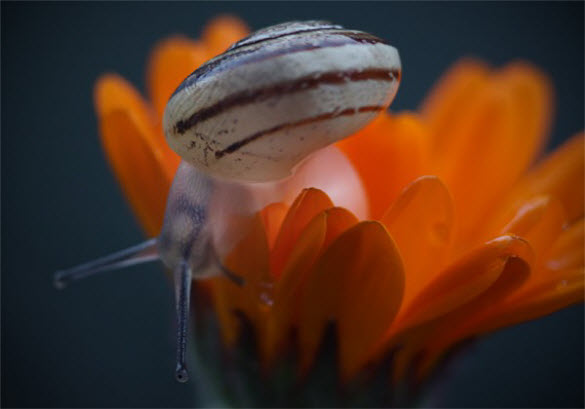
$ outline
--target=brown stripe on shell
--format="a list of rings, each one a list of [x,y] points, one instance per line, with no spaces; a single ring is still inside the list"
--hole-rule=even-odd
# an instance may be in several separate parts
[[[364,32],[348,30],[338,31],[327,32],[330,36],[321,39],[322,41],[318,44],[310,40],[320,37],[318,32],[315,36],[308,35],[303,37],[303,43],[286,44],[271,51],[262,50],[264,45],[257,47],[243,47],[220,55],[209,61],[196,70],[185,79],[172,94],[171,98],[184,89],[192,85],[198,81],[211,75],[246,64],[259,62],[285,55],[317,49],[322,49],[338,47],[357,43],[376,44],[388,44],[385,40]],[[264,52],[257,52],[260,50]]]
[[[315,88],[321,85],[341,85],[351,82],[370,80],[389,81],[394,81],[400,79],[400,70],[396,69],[385,69],[376,68],[364,70],[326,72],[318,75],[310,75],[300,78],[249,91],[244,91],[233,94],[206,108],[204,108],[192,114],[187,119],[178,121],[174,127],[175,132],[179,134],[183,134],[198,123],[209,119],[230,109],[235,107],[257,102],[261,102],[274,96],[290,94],[296,92]]]
[[[359,113],[372,112],[376,112],[384,110],[386,106],[379,106],[365,106],[357,108],[349,108],[344,110],[325,113],[312,117],[303,119],[299,121],[277,125],[277,126],[257,132],[242,139],[230,145],[225,149],[215,152],[215,158],[220,159],[226,155],[234,152],[246,145],[262,137],[276,132],[326,120],[333,119],[342,116],[349,116]]]

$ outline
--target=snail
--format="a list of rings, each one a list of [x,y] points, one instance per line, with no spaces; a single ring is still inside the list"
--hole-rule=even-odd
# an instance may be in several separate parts
[[[381,39],[365,32],[347,29],[324,21],[287,22],[262,29],[235,43],[228,50],[204,64],[185,79],[172,94],[163,114],[163,129],[169,145],[182,159],[169,193],[163,225],[160,235],[141,244],[85,264],[55,273],[55,285],[60,288],[73,281],[96,273],[159,259],[174,275],[177,316],[177,355],[176,380],[187,382],[186,353],[191,283],[193,278],[202,278],[222,274],[240,285],[246,285],[242,278],[222,265],[221,258],[238,239],[242,231],[232,222],[239,213],[253,213],[268,203],[281,200],[284,185],[291,184],[302,165],[317,151],[321,152],[334,142],[349,136],[365,126],[380,112],[386,110],[395,96],[400,81],[401,65],[397,50]]]

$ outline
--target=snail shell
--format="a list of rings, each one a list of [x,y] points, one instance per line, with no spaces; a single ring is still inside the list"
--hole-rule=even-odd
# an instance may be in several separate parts
[[[285,23],[263,29],[234,44],[224,53],[207,62],[183,81],[171,97],[165,109],[163,127],[169,144],[185,161],[211,176],[241,181],[258,182],[282,179],[290,175],[298,164],[313,152],[321,148],[356,132],[389,106],[396,93],[400,81],[401,65],[397,50],[381,39],[365,32],[345,29],[340,26],[320,21]]]

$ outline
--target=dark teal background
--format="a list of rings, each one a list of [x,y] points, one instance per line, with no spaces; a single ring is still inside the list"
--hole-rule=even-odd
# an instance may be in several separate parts
[[[197,36],[203,24],[215,14],[231,12],[242,16],[254,29],[293,19],[326,19],[384,37],[399,49],[403,64],[403,80],[393,110],[414,109],[441,73],[459,57],[473,55],[498,65],[520,58],[533,62],[552,76],[557,93],[556,112],[550,148],[584,127],[583,3],[504,2],[374,3],[226,3],[1,3],[2,180],[1,401],[2,407],[181,407],[195,404],[194,388],[174,382],[174,321],[172,292],[158,265],[139,267],[90,279],[60,293],[52,288],[52,272],[108,253],[144,239],[102,155],[92,103],[92,86],[100,73],[114,70],[144,90],[144,64],[153,42],[174,32]],[[577,306],[548,317],[493,334],[475,345],[447,374],[437,392],[436,405],[454,407],[583,407],[583,306]]]

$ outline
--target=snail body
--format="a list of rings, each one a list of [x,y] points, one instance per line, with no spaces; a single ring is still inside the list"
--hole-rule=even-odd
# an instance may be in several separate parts
[[[378,113],[386,109],[397,91],[401,71],[400,60],[396,49],[373,35],[324,22],[286,23],[261,30],[236,43],[223,54],[209,61],[186,78],[171,97],[165,109],[163,124],[168,143],[182,158],[205,173],[234,180],[257,182],[284,178],[292,174],[295,167],[312,152],[354,133],[363,127]]]
[[[245,232],[245,220],[270,202],[284,201],[284,191],[302,187],[307,171],[297,170],[306,160],[308,169],[317,169],[309,158],[317,151],[328,160],[319,170],[331,163],[341,163],[341,167],[328,171],[344,178],[343,187],[352,183],[347,160],[331,144],[352,134],[364,126],[378,113],[386,109],[396,94],[401,75],[400,60],[396,49],[373,35],[321,21],[285,23],[262,29],[234,44],[224,53],[209,61],[186,78],[171,96],[164,113],[163,127],[168,143],[182,158],[168,197],[163,226],[159,236],[125,250],[55,274],[55,283],[60,289],[70,282],[96,273],[159,259],[174,275],[178,324],[176,379],[183,383],[188,379],[185,361],[191,279],[223,274],[239,285],[245,285],[241,278],[222,264],[221,259]],[[307,182],[316,187],[323,187],[319,175]],[[337,181],[333,191],[342,190]]]

